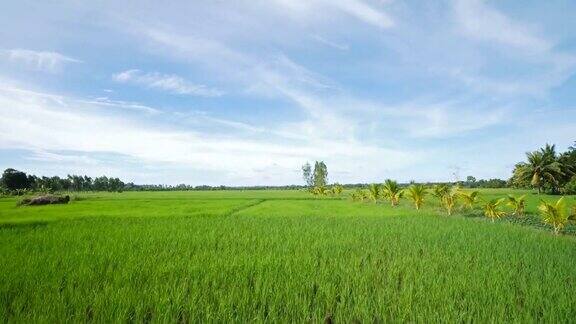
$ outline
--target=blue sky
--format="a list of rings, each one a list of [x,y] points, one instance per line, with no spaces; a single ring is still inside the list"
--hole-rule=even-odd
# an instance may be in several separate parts
[[[301,183],[300,166],[307,161],[326,160],[330,182],[379,182],[388,177],[402,181],[444,181],[473,175],[478,178],[509,177],[513,166],[525,153],[549,142],[563,150],[576,140],[576,5],[574,1],[491,1],[469,0],[437,1],[299,0],[234,1],[19,1],[3,2],[0,17],[0,168],[13,167],[40,175],[87,174],[93,176],[105,174],[140,183],[232,185],[283,184]]]

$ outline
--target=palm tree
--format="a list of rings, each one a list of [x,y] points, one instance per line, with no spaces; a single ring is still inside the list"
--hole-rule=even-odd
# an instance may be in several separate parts
[[[331,190],[333,195],[339,196],[343,191],[343,186],[337,183],[335,184],[334,184]]]
[[[525,195],[523,195],[517,198],[511,195],[508,195],[508,201],[507,205],[513,208],[514,209],[513,214],[513,215],[522,217],[523,215],[524,217],[525,201]]]
[[[380,193],[380,189],[378,185],[379,184],[370,184],[368,188],[368,193],[369,197],[373,202],[377,202]]]
[[[458,187],[452,187],[451,189],[447,190],[446,191],[441,198],[441,203],[442,207],[446,210],[449,217],[452,213],[455,206],[457,202],[458,194]]]
[[[475,203],[479,200],[479,193],[478,191],[474,191],[470,192],[461,191],[460,193],[459,191],[459,195],[462,199],[464,207],[468,209],[472,209],[473,208]]]
[[[403,194],[403,192],[397,182],[393,180],[389,179],[387,179],[384,184],[383,183],[382,190],[383,196],[389,199],[393,207],[397,206]]]
[[[568,221],[569,217],[564,201],[564,197],[562,197],[554,204],[541,200],[541,203],[538,208],[540,211],[542,218],[544,222],[553,226],[554,235],[558,235],[561,229],[565,226]]]
[[[546,147],[534,152],[527,152],[526,154],[528,162],[520,164],[518,167],[516,176],[525,181],[529,181],[532,186],[538,189],[538,193],[540,194],[545,183],[548,182],[554,186],[558,186],[558,179],[564,174],[562,170],[563,168],[561,163],[557,161],[556,157],[555,146],[546,144]]]
[[[317,186],[313,188],[313,194],[315,195],[319,195],[323,196],[327,195],[328,191],[328,189],[324,186]]]
[[[441,185],[435,185],[432,190],[432,194],[439,199],[443,199],[442,198],[449,190],[448,186],[447,186],[443,184]]]
[[[417,184],[415,184],[410,186],[407,190],[408,195],[412,200],[414,204],[416,209],[419,210],[423,204],[425,195],[428,193],[423,185]]]
[[[499,205],[505,200],[505,198],[501,198],[499,199],[493,199],[487,202],[483,207],[485,216],[489,218],[494,222],[496,218],[500,218],[506,214],[505,212],[499,209]]]

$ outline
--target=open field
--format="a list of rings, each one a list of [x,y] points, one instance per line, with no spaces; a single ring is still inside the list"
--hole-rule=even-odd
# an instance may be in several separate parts
[[[187,322],[226,321],[323,321],[327,316],[339,322],[362,321],[390,321],[445,322],[477,320],[483,322],[572,322],[576,316],[576,237],[572,235],[553,236],[548,230],[515,224],[505,220],[492,223],[480,217],[444,216],[431,198],[423,210],[415,211],[406,199],[395,209],[386,204],[355,203],[346,199],[330,198],[315,199],[304,191],[213,191],[209,192],[140,192],[79,194],[83,198],[70,204],[38,207],[16,207],[16,199],[0,199],[0,315],[1,321],[36,322],[119,321]],[[512,190],[482,190],[482,198],[504,196]],[[540,196],[528,194],[527,211],[534,214]],[[576,200],[572,195],[568,204],[574,204]]]

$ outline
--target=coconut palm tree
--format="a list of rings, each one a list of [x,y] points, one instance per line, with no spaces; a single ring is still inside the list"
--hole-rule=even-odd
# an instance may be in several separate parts
[[[318,196],[319,195],[324,196],[328,194],[328,189],[324,186],[317,186],[313,188],[313,194]]]
[[[522,217],[523,215],[524,217],[525,201],[525,195],[523,195],[517,198],[511,195],[508,195],[508,200],[507,205],[513,208],[513,210],[514,208],[513,215]]]
[[[500,218],[506,214],[505,212],[499,209],[500,203],[504,202],[505,198],[501,198],[499,199],[493,199],[487,202],[483,207],[485,216],[489,218],[494,222],[496,218]]]
[[[472,209],[473,208],[475,203],[478,202],[479,198],[479,192],[477,191],[468,192],[464,191],[460,191],[458,194],[461,199],[462,197],[462,200],[464,207],[468,209]]]
[[[441,197],[441,203],[442,207],[446,210],[448,215],[450,216],[452,214],[453,210],[456,205],[458,196],[459,196],[459,188],[457,187],[452,187],[444,193]]]
[[[380,193],[380,189],[378,184],[370,184],[368,188],[368,194],[370,199],[375,203],[376,203],[379,197]]]
[[[333,195],[340,196],[340,195],[343,191],[343,186],[337,183],[333,185],[331,189]]]
[[[439,185],[434,185],[432,189],[432,194],[436,197],[440,199],[449,191],[449,187],[443,184]]]
[[[515,176],[520,178],[521,180],[528,181],[534,187],[538,189],[538,193],[540,194],[545,183],[547,182],[557,187],[559,178],[564,175],[562,165],[556,158],[555,146],[546,144],[546,147],[534,152],[527,152],[526,154],[528,162],[524,163],[518,165]]]
[[[425,195],[429,193],[426,190],[425,186],[419,184],[415,184],[410,186],[407,190],[407,194],[412,200],[414,204],[416,209],[419,210],[423,204]]]
[[[555,203],[551,203],[541,200],[541,203],[538,208],[540,211],[543,221],[553,227],[554,234],[558,235],[561,229],[565,226],[569,219],[569,216],[564,201],[564,196]]]
[[[398,205],[401,198],[403,194],[403,192],[397,182],[393,180],[389,179],[388,178],[382,186],[382,193],[384,197],[390,200],[392,206],[394,207]]]

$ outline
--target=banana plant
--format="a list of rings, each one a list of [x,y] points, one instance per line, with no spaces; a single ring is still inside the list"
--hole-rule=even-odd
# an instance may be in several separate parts
[[[560,231],[565,226],[569,219],[569,216],[564,201],[564,196],[555,203],[550,203],[542,200],[538,208],[540,211],[543,221],[553,227],[553,231],[555,235],[558,235]]]
[[[370,184],[368,188],[368,193],[369,197],[372,201],[376,203],[380,195],[380,189],[378,184]]]
[[[467,209],[472,209],[479,199],[479,192],[477,191],[468,192],[464,191],[459,191],[459,196],[462,200],[463,206]]]
[[[505,198],[501,198],[499,199],[493,199],[485,203],[483,207],[484,211],[484,215],[492,220],[492,222],[506,214],[507,213],[499,209],[501,203],[505,201]]]
[[[508,200],[507,205],[513,208],[513,215],[521,217],[524,216],[525,204],[525,195],[523,195],[517,198],[511,195],[508,195]]]
[[[383,185],[382,188],[382,192],[384,197],[390,200],[392,207],[394,207],[398,205],[400,200],[403,196],[403,192],[397,182],[393,180],[389,179],[387,179]]]
[[[417,184],[415,184],[410,186],[407,190],[407,194],[413,202],[416,209],[419,210],[423,204],[424,202],[424,198],[428,193],[426,190],[425,186]]]

